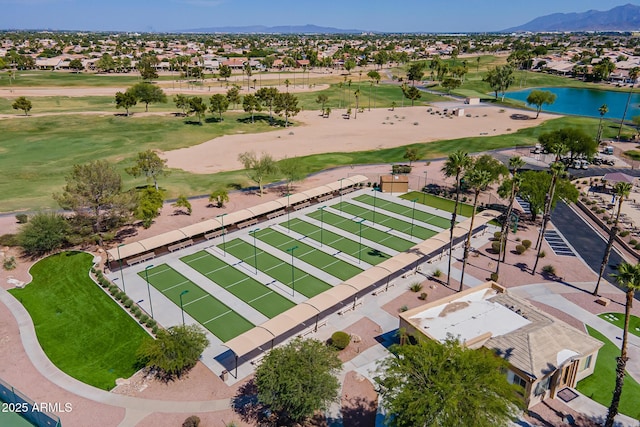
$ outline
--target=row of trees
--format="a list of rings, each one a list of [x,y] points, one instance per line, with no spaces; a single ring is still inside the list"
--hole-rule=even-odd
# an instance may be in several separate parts
[[[139,101],[145,104],[145,112],[148,112],[148,107],[150,103],[167,103],[167,96],[161,88],[153,84],[145,82],[141,82],[129,88],[124,92],[117,92],[115,98],[116,108],[124,108],[126,111],[126,115],[129,116],[129,109],[136,105]]]

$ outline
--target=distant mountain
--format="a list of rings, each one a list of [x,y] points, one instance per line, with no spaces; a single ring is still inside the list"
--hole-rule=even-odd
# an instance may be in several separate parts
[[[628,4],[605,11],[590,10],[582,13],[558,13],[545,16],[539,17],[523,25],[503,30],[503,32],[551,32],[566,31],[570,32],[593,31],[633,31],[640,30],[640,7],[632,4]]]
[[[324,27],[308,24],[300,26],[293,25],[289,26],[275,26],[271,27],[259,25],[251,26],[236,26],[216,27],[179,30],[180,33],[216,33],[239,34],[251,34],[255,33],[262,34],[359,34],[364,32],[363,30],[353,29],[342,29],[330,27]]]

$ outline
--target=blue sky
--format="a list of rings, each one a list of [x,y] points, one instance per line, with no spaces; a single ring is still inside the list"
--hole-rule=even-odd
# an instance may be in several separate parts
[[[167,31],[208,27],[258,25],[297,25],[312,24],[332,27],[397,32],[460,32],[495,31],[523,24],[536,17],[553,13],[582,12],[592,9],[605,10],[627,3],[631,0],[415,0],[192,0],[0,0],[0,29],[57,29],[140,31]]]

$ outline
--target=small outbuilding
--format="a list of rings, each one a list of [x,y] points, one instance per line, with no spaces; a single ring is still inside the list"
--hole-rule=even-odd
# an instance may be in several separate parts
[[[397,175],[387,175],[381,176],[381,180],[380,184],[381,188],[381,192],[386,193],[404,193],[408,191],[409,178],[405,175]]]
[[[479,105],[480,103],[480,98],[474,97],[467,97],[465,100],[465,104],[472,105]]]

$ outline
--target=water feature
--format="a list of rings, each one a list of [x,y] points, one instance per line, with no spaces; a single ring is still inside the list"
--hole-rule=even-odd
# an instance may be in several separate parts
[[[624,91],[610,91],[595,89],[555,87],[538,89],[552,92],[557,96],[556,101],[551,105],[543,105],[543,111],[566,114],[594,117],[599,118],[600,116],[598,109],[604,104],[608,105],[609,112],[603,117],[610,119],[622,119],[625,107],[628,97],[628,89]],[[640,114],[640,88],[634,88],[634,89],[626,116],[625,121],[630,122],[632,117]],[[536,89],[528,89],[520,91],[508,92],[506,98],[521,101],[526,103],[526,99],[530,92]]]

